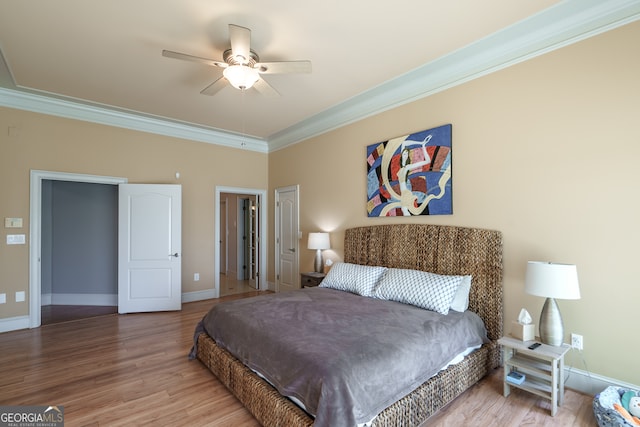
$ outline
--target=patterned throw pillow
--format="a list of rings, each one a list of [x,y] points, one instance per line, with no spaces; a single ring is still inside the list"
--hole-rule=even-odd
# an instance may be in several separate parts
[[[374,291],[374,297],[413,305],[445,315],[449,312],[450,306],[456,292],[464,276],[447,276],[416,270],[389,268]]]
[[[340,262],[334,264],[320,285],[320,287],[330,288],[353,293],[364,296],[371,297],[374,289],[381,277],[387,269],[386,267],[374,266],[367,266]]]

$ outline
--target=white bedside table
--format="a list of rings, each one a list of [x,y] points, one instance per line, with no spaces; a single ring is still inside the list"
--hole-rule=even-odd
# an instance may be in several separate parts
[[[557,347],[543,344],[531,351],[528,347],[536,341],[523,341],[509,337],[502,337],[497,342],[503,347],[504,370],[503,389],[505,398],[509,395],[511,387],[519,388],[552,401],[551,415],[556,416],[558,406],[563,405],[564,395],[564,356],[571,348],[567,343]],[[507,381],[507,376],[512,370],[525,374],[526,378],[522,384],[514,384]]]

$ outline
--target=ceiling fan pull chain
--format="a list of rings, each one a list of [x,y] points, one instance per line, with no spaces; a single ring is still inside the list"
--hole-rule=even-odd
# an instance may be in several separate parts
[[[241,90],[242,94],[241,95],[241,100],[242,122],[242,136],[241,147],[244,148],[246,147],[246,141],[245,124],[246,114],[244,114],[245,106],[244,108],[245,100],[245,95],[246,89]]]

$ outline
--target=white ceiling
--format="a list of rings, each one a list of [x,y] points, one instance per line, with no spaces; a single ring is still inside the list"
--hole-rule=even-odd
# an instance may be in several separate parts
[[[431,0],[413,1],[329,0],[310,2],[295,0],[120,0],[98,1],[76,0],[22,0],[0,2],[0,72],[0,105],[9,106],[226,145],[241,146],[260,151],[271,151],[410,101],[639,18],[640,0]],[[212,97],[199,92],[222,74],[219,68],[162,57],[163,48],[218,60],[229,46],[227,26],[231,23],[252,29],[251,46],[263,61],[310,60],[314,69],[311,74],[268,75],[264,77],[282,96],[275,98],[263,97],[253,89],[243,92],[228,86]]]

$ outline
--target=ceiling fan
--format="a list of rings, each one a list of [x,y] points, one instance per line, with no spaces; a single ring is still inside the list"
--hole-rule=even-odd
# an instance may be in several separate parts
[[[273,87],[262,78],[260,74],[311,73],[311,61],[304,60],[292,61],[260,62],[259,57],[250,47],[251,31],[247,28],[235,25],[229,23],[229,32],[231,48],[224,51],[222,61],[204,58],[163,49],[162,55],[166,57],[196,62],[211,66],[223,68],[223,76],[202,90],[200,94],[209,95],[214,95],[229,83],[234,87],[241,90],[246,90],[253,87],[262,94],[268,96],[278,96],[279,94]]]

